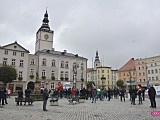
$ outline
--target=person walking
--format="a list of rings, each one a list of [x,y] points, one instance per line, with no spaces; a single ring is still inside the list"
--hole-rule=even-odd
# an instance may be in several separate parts
[[[150,100],[151,106],[149,107],[153,108],[156,108],[156,103],[155,99],[156,93],[155,88],[152,86],[151,86],[148,91],[148,95]]]
[[[48,97],[49,99],[49,94],[47,88],[45,88],[43,92],[43,111],[48,111],[46,108]]]
[[[95,87],[92,91],[92,103],[95,102],[96,104],[97,92],[96,88]]]

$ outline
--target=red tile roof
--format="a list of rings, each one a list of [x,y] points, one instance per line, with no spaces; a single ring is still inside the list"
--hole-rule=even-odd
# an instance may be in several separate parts
[[[118,70],[118,72],[127,71],[131,70],[135,70],[135,62],[134,58],[131,58],[127,63]]]
[[[87,68],[87,73],[93,71],[93,68]]]

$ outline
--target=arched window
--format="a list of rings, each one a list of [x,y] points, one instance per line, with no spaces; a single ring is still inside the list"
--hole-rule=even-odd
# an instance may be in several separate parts
[[[55,67],[55,60],[53,58],[52,63],[52,67]]]
[[[47,62],[45,58],[43,58],[42,62],[42,66],[46,66],[46,62]]]
[[[68,61],[66,61],[65,66],[65,68],[69,68],[69,64]]]
[[[74,62],[73,64],[73,68],[76,68],[76,63]]]
[[[64,61],[61,61],[61,68],[64,68]]]

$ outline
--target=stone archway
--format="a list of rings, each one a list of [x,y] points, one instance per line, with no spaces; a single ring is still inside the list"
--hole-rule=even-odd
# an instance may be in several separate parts
[[[27,88],[30,88],[33,92],[35,87],[35,86],[34,82],[30,81],[29,83],[28,81]]]

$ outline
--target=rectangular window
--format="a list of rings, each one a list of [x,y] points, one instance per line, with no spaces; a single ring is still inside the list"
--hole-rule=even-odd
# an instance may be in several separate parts
[[[13,51],[13,55],[16,56],[16,52]]]
[[[159,76],[156,76],[156,80],[159,80],[158,77]]]
[[[150,70],[148,70],[148,74],[150,74]]]
[[[20,60],[20,66],[23,67],[23,60]]]
[[[52,70],[51,77],[55,77],[55,72],[53,71]]]
[[[31,59],[30,64],[32,65],[36,64],[35,63],[34,59]]]
[[[104,73],[104,70],[102,70],[102,73]]]
[[[12,61],[11,65],[14,66],[15,66],[15,63],[16,59],[12,59]]]
[[[154,79],[154,77],[152,77],[152,82]]]
[[[7,65],[7,58],[3,58],[3,65]]]
[[[24,72],[20,71],[19,70],[19,75],[17,76],[22,77],[22,73]]]
[[[151,81],[151,77],[148,77],[148,80]]]
[[[159,70],[155,69],[155,73],[158,73],[158,71]]]
[[[30,75],[34,75],[34,69],[30,69]]]
[[[21,56],[24,57],[24,53],[21,53]]]
[[[42,76],[45,76],[45,70],[42,70]]]
[[[61,77],[63,77],[64,72],[62,70],[60,76]]]
[[[8,55],[8,50],[5,50],[4,54]]]
[[[151,73],[154,74],[154,70],[151,70]]]
[[[51,89],[54,89],[54,83],[51,83]]]

